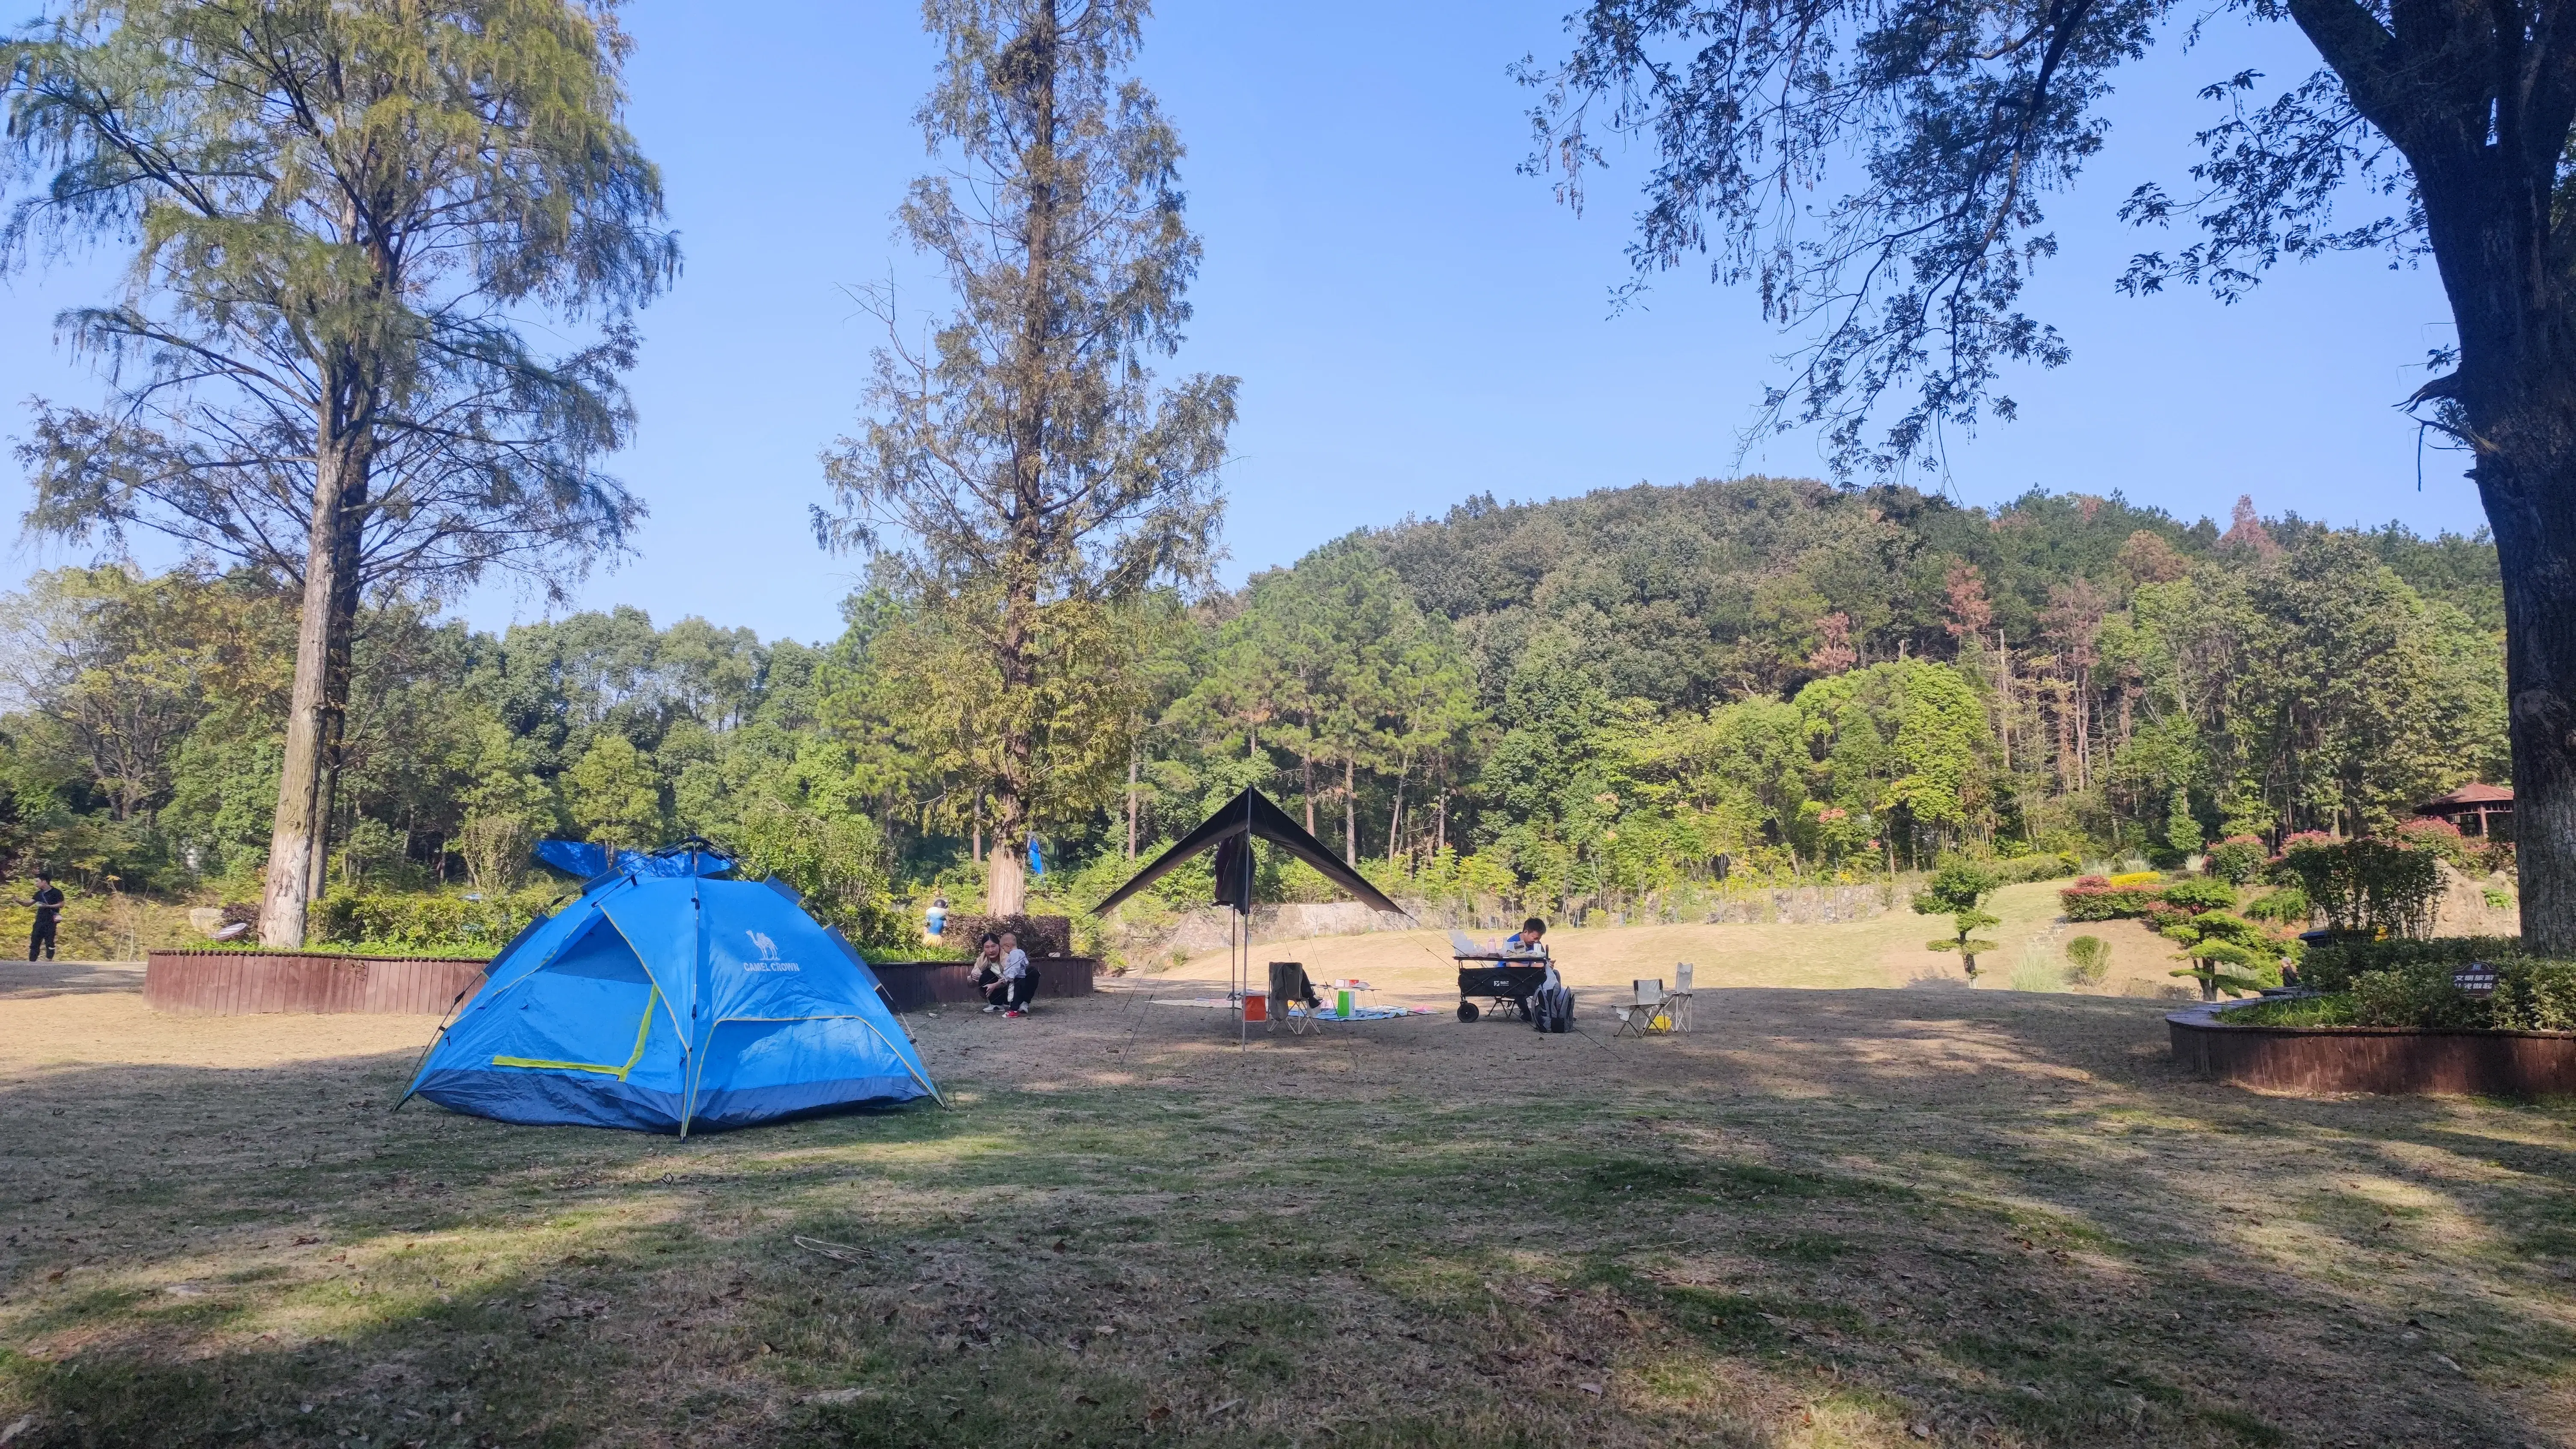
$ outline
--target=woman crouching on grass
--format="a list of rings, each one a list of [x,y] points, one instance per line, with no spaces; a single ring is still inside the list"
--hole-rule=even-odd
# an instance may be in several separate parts
[[[1005,990],[1002,967],[1003,956],[1002,937],[988,931],[979,939],[977,956],[971,978],[974,988],[985,997],[986,1003],[983,1010],[988,1013],[1003,1010]]]

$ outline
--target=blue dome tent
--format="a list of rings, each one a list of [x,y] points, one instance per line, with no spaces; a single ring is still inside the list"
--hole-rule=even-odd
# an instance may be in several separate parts
[[[793,1114],[938,1096],[914,1045],[871,970],[840,934],[814,921],[784,884],[710,878],[731,868],[721,856],[692,846],[684,858],[670,851],[643,858],[659,869],[619,869],[590,881],[576,900],[526,929],[495,958],[473,999],[433,1045],[408,1092],[461,1112],[529,1125],[581,1125],[676,1133],[733,1128]]]

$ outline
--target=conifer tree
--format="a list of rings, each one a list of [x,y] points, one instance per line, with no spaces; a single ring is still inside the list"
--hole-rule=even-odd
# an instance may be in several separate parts
[[[45,181],[19,198],[0,237],[12,259],[45,242],[132,241],[124,297],[64,314],[63,331],[106,366],[115,395],[98,411],[41,406],[23,455],[35,475],[30,532],[115,545],[134,527],[282,576],[302,595],[292,702],[262,910],[261,938],[274,947],[303,944],[307,903],[318,892],[349,686],[351,635],[367,590],[454,588],[495,566],[520,567],[555,588],[594,553],[618,546],[642,508],[595,460],[621,444],[632,418],[618,375],[634,361],[630,314],[669,282],[678,251],[662,230],[659,178],[618,121],[625,40],[605,5],[555,0],[80,0],[0,46],[15,161]],[[520,330],[530,312],[593,325],[589,341],[561,357],[540,355]]]
[[[1222,504],[1215,482],[1235,409],[1236,379],[1200,374],[1158,389],[1147,361],[1176,351],[1201,248],[1185,226],[1176,169],[1183,149],[1150,92],[1126,73],[1139,51],[1145,0],[926,0],[925,23],[943,44],[938,81],[917,116],[928,141],[954,168],[916,180],[898,214],[906,236],[944,269],[956,308],[921,346],[901,334],[891,293],[873,295],[890,337],[878,356],[862,431],[825,455],[834,505],[813,512],[818,542],[878,555],[913,595],[950,614],[989,658],[995,674],[987,910],[1011,915],[1025,903],[1024,863],[1046,730],[1116,734],[1124,714],[1095,721],[1044,717],[1052,683],[1084,668],[1067,646],[1086,631],[1047,627],[1051,608],[1091,613],[1162,583],[1203,581],[1214,558]]]

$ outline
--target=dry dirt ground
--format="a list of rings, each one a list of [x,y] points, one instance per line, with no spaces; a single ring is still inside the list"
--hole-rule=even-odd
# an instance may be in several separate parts
[[[952,1105],[829,1117],[686,1142],[578,1129],[520,1129],[392,1102],[434,1023],[422,1018],[161,1018],[143,1008],[132,969],[0,967],[0,1441],[32,1446],[1371,1445],[2576,1445],[2576,1110],[2453,1099],[2293,1100],[2189,1082],[2169,1065],[2159,1002],[1985,990],[1724,988],[1706,964],[1694,1036],[1615,1040],[1596,1008],[1571,1037],[1436,1016],[1233,1044],[1222,1012],[1153,1002],[1203,987],[1152,979],[1011,1021],[952,1009],[911,1019]]]
[[[1698,986],[1893,987],[1969,986],[1959,957],[1926,950],[1928,938],[1951,935],[1949,917],[1923,917],[1901,907],[1868,920],[1827,925],[1726,923],[1553,930],[1549,938],[1566,980],[1580,991],[1627,991],[1635,978],[1674,979],[1673,964],[1690,960]],[[2150,996],[2176,988],[2174,948],[2134,920],[2070,925],[2059,917],[2058,881],[2005,887],[1988,904],[2000,924],[1981,933],[2001,948],[1981,956],[1977,989],[2007,988],[2017,976],[2064,990],[2064,943],[2081,933],[2097,936],[2112,946],[2109,975],[2087,994]],[[1271,942],[1253,947],[1255,962],[1298,960],[1317,981],[1356,977],[1400,997],[1431,1003],[1445,993],[1454,1007],[1455,967],[1447,931],[1425,930]],[[1225,956],[1221,953],[1193,958],[1155,978],[1224,982]],[[1501,933],[1471,933],[1481,940]]]

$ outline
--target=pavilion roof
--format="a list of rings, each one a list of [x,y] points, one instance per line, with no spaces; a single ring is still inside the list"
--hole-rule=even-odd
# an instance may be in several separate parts
[[[2510,804],[2514,797],[2510,788],[2480,783],[2471,783],[2418,807],[2420,813],[2442,813],[2448,810],[2483,805]]]

